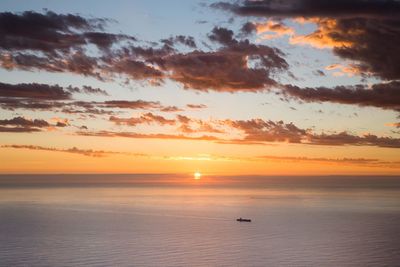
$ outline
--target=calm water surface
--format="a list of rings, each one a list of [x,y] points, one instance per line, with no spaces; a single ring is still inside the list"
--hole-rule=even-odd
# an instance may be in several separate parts
[[[134,185],[126,186],[70,186],[0,187],[0,266],[400,266],[400,191],[396,188],[361,188],[281,187],[223,187]],[[253,219],[252,223],[239,223],[234,220],[239,216]]]

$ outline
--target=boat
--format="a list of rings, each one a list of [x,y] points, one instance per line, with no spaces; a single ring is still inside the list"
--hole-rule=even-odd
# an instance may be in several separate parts
[[[239,217],[241,218],[236,219],[236,221],[241,222],[251,222],[251,219],[247,219],[243,218]]]

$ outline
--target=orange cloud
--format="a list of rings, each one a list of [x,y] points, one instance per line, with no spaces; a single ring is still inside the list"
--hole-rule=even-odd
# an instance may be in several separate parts
[[[393,127],[400,128],[400,122],[396,122],[398,123],[388,123],[384,125],[387,126]]]
[[[331,71],[333,70],[337,70],[331,75],[336,76],[342,76],[347,75],[348,77],[352,77],[355,75],[359,75],[362,73],[358,67],[356,65],[352,64],[346,66],[341,64],[332,64],[330,65],[325,67],[325,70]]]
[[[317,30],[310,34],[306,35],[293,35],[290,39],[290,44],[301,44],[310,45],[313,47],[321,49],[327,48],[344,47],[351,47],[354,43],[348,39],[350,38],[343,39],[335,38],[335,36],[338,36],[338,31],[343,35],[345,30],[337,26],[337,20],[332,18],[302,18],[295,21],[302,23],[316,23],[318,26]],[[358,30],[345,31],[346,36],[351,35],[361,35],[364,31]]]
[[[256,23],[255,26],[257,34],[263,34],[260,39],[273,39],[281,37],[285,35],[293,35],[295,32],[293,28],[287,26],[282,23],[270,20],[265,23]],[[264,33],[268,33],[269,34],[264,34]]]

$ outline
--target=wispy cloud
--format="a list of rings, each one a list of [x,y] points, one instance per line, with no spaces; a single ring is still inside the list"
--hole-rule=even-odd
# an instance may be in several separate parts
[[[32,145],[3,145],[0,147],[5,148],[21,149],[34,150],[48,151],[55,152],[61,152],[68,153],[77,154],[90,157],[104,157],[112,155],[126,155],[130,156],[134,155],[139,156],[145,156],[144,154],[140,154],[121,152],[110,151],[100,150],[86,149],[82,149],[75,147],[64,149],[59,148],[47,147]]]

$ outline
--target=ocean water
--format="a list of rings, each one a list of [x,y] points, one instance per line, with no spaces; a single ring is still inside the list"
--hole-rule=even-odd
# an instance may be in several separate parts
[[[0,266],[400,266],[400,193],[399,178],[364,177],[296,178],[284,178],[242,177],[235,183],[226,178],[223,183],[178,183],[174,182],[162,183],[163,177],[156,181],[151,177],[144,182],[139,178],[104,176],[76,177],[0,176]],[[252,223],[235,222],[237,217],[252,218]],[[108,178],[114,183],[95,183]],[[81,183],[89,180],[93,182]]]

